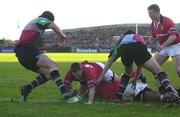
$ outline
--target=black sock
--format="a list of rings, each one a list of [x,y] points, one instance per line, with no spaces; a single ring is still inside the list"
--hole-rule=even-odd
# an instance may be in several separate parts
[[[66,91],[65,85],[62,83],[62,78],[61,80],[60,75],[58,71],[56,70],[55,70],[51,72],[50,75],[53,80],[57,86],[60,90],[63,95]]]
[[[140,73],[138,78],[140,79],[142,83],[146,83],[146,77],[141,73]]]
[[[36,87],[39,86],[49,80],[47,78],[44,74],[41,74],[35,78],[31,83],[27,85],[28,89],[31,90]]]
[[[130,77],[130,76],[124,73],[121,78],[120,83],[120,85],[117,93],[117,97],[122,98],[122,96],[128,84]]]
[[[158,72],[157,78],[161,86],[163,86],[166,91],[172,91],[172,86],[171,86],[169,81],[167,77],[167,74],[164,72],[160,72],[159,74]]]
[[[177,90],[179,97],[180,95],[180,89],[176,89],[176,92]]]

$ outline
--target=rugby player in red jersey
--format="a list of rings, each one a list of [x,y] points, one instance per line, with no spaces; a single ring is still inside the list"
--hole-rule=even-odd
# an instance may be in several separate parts
[[[152,41],[153,39],[158,41],[159,43],[158,47],[158,51],[155,55],[154,57],[158,63],[160,65],[161,65],[167,61],[169,57],[171,57],[176,71],[178,76],[180,77],[180,36],[177,31],[174,23],[171,19],[167,17],[160,14],[160,9],[158,5],[154,4],[153,4],[148,7],[148,11],[149,17],[150,17],[152,21],[151,26],[152,36],[150,39],[150,44],[152,44]]]
[[[104,66],[105,65],[99,62],[93,62],[83,61],[85,62],[77,63],[76,62],[72,64],[70,69],[66,74],[64,81],[64,83],[69,91],[70,87],[71,89],[71,85],[72,81],[76,81],[80,82],[81,86],[83,86],[86,91],[88,91],[88,99],[87,103],[89,104],[93,103],[94,98],[95,94],[95,92],[100,88],[95,86],[96,82],[97,79],[103,70]],[[110,82],[112,83],[117,76],[109,69],[105,74],[104,78],[103,79],[104,82]]]

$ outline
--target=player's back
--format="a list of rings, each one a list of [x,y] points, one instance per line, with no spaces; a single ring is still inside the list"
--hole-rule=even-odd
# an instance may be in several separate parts
[[[83,69],[83,70],[87,75],[84,76],[91,76],[95,78],[96,76],[96,80],[98,78],[103,70],[103,68],[98,64],[94,62],[91,62],[85,61],[81,63],[81,65]]]

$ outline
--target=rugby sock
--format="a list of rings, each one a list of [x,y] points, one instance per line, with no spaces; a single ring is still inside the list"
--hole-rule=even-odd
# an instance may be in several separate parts
[[[31,83],[27,85],[28,90],[31,90],[36,87],[46,82],[47,81],[48,81],[47,77],[43,74],[41,74],[35,78]]]
[[[147,81],[146,82],[146,77],[141,73],[139,73],[138,79],[140,79],[142,83],[146,83]]]
[[[65,85],[62,83],[62,78],[61,80],[60,75],[58,71],[56,70],[55,70],[51,72],[50,75],[53,80],[57,86],[60,90],[63,95],[66,91]]]
[[[122,98],[122,96],[128,84],[130,77],[130,76],[124,73],[121,78],[120,83],[119,90],[118,88],[117,96],[118,98]]]
[[[154,74],[153,73],[153,77],[156,79],[154,80],[158,80],[158,76]]]
[[[160,72],[159,74],[158,72],[157,78],[161,86],[163,86],[166,90],[167,91],[172,91],[172,86],[171,86],[169,81],[167,77],[167,74],[164,72]]]

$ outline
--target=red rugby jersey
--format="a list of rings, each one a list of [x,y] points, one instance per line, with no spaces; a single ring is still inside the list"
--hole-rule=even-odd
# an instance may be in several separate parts
[[[176,37],[177,37],[173,43],[174,44],[179,43],[180,41],[180,37],[177,32],[174,22],[169,18],[164,16],[161,16],[159,24],[158,22],[157,24],[154,20],[151,24],[152,37],[158,39],[158,40],[160,44],[160,45],[164,43],[168,38],[168,37],[172,35],[176,35]]]
[[[83,84],[88,86],[88,88],[90,88],[94,86],[96,82],[97,79],[100,75],[103,70],[102,67],[97,64],[93,62],[91,62],[85,61],[81,63],[81,65],[83,72],[83,78],[80,82]],[[76,81],[76,79],[74,79],[74,77],[71,72],[70,69],[65,76],[64,84],[69,87],[70,87],[73,80]]]

